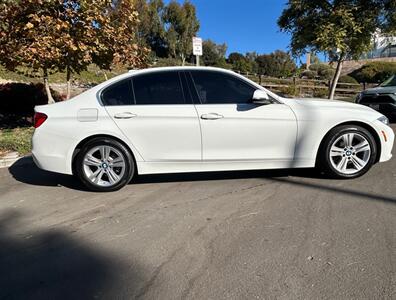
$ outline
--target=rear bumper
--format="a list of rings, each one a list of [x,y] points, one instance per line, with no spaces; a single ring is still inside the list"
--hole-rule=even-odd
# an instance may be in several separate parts
[[[76,141],[66,138],[66,137],[48,133],[40,128],[37,128],[33,135],[32,142],[32,156],[35,163],[39,168],[48,171],[72,175],[71,160],[72,153],[69,153]]]

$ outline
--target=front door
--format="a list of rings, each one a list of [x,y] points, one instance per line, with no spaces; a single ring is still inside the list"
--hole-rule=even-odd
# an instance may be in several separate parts
[[[257,89],[245,80],[230,74],[218,71],[191,71],[190,73],[201,104],[196,105],[200,121],[202,133],[203,161],[255,161],[272,160],[289,161],[293,160],[297,133],[297,123],[293,112],[287,105],[279,103],[266,105],[258,105],[252,103],[253,92]]]

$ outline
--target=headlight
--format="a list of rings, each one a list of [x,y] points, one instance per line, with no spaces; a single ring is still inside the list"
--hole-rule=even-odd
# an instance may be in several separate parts
[[[378,122],[379,121],[385,124],[385,125],[389,125],[389,119],[385,116],[380,116],[382,117],[378,118]]]

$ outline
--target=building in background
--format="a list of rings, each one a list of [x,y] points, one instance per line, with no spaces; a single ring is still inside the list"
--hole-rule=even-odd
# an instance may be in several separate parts
[[[396,36],[391,36],[382,34],[380,33],[382,32],[378,31],[374,34],[373,39],[373,50],[368,53],[363,57],[367,59],[374,58],[385,58],[396,57]]]

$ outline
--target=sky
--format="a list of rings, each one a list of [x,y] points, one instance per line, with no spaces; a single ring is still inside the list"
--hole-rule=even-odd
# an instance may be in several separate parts
[[[228,54],[234,51],[244,53],[256,50],[259,54],[268,53],[278,49],[283,50],[288,50],[290,38],[288,34],[280,32],[277,25],[277,21],[287,1],[285,0],[190,0],[196,6],[198,18],[200,22],[201,27],[198,35],[204,39],[210,38],[217,43],[221,43],[225,42],[228,46]]]
[[[278,50],[289,51],[290,35],[280,31],[277,21],[286,5],[287,0],[190,0],[191,3],[195,5],[197,12],[197,16],[200,22],[200,29],[198,36],[204,39],[210,39],[219,44],[226,43],[228,47],[227,52],[227,56],[233,52],[238,52],[243,53],[255,51],[259,54],[266,54]],[[297,64],[305,63],[305,56],[296,60]],[[323,60],[323,55],[318,55]],[[168,4],[171,0],[165,0]],[[177,0],[181,3],[185,0]]]

